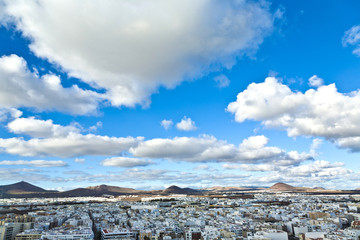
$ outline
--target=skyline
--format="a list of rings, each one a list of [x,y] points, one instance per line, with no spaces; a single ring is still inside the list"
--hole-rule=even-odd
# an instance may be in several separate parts
[[[311,3],[280,1],[180,1],[93,1],[82,4],[71,1],[12,1],[0,0],[0,185],[8,184],[23,180],[48,189],[64,190],[103,184],[140,189],[161,189],[173,185],[196,188],[215,186],[270,186],[280,181],[296,186],[354,189],[360,187],[360,166],[359,162],[360,140],[360,17],[357,13],[358,2],[315,1]]]

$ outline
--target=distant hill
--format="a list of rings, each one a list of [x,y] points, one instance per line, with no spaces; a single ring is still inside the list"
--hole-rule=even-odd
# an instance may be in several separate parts
[[[44,189],[23,181],[12,184],[6,185],[1,185],[0,188],[0,196],[5,198],[8,197],[24,197],[43,196],[50,196],[57,193],[57,191],[46,190]]]
[[[171,186],[162,191],[162,193],[167,194],[199,194],[202,192],[199,190],[197,190],[189,188],[181,188],[177,186],[173,185],[174,186]]]
[[[269,190],[278,191],[292,191],[296,189],[296,188],[290,185],[284,183],[278,182],[280,183],[277,183],[270,187]]]
[[[0,198],[24,198],[47,197],[57,198],[58,197],[83,197],[92,196],[97,197],[105,195],[119,196],[126,195],[151,196],[158,195],[184,194],[189,195],[199,195],[218,194],[224,192],[234,192],[238,191],[242,194],[260,190],[261,192],[265,191],[276,192],[292,192],[314,194],[360,194],[360,190],[327,190],[320,187],[312,188],[300,187],[296,187],[283,183],[275,183],[271,188],[255,187],[226,187],[218,186],[206,188],[199,190],[188,188],[181,188],[174,185],[162,190],[151,190],[153,191],[138,190],[131,188],[125,188],[121,187],[104,185],[92,186],[85,188],[78,188],[67,191],[60,192],[56,191],[46,190],[42,188],[23,181],[17,183],[0,186]]]
[[[327,189],[320,187],[309,188],[307,187],[295,187],[288,184],[282,183],[277,183],[268,189],[271,191],[278,191],[283,192],[281,191],[288,192],[292,192],[305,193],[303,192],[310,193],[321,193],[319,192],[328,193],[335,193],[340,191],[328,190]]]
[[[92,190],[96,191],[105,192],[123,193],[136,193],[141,192],[141,191],[133,189],[134,188],[126,188],[114,186],[110,186],[106,185],[102,184],[104,185],[92,186],[86,188]]]
[[[4,194],[15,194],[34,193],[41,193],[50,192],[48,191],[44,189],[23,181],[12,184],[8,185],[4,185],[0,186],[0,191]],[[50,191],[51,192],[53,192],[54,191]]]
[[[230,187],[214,186],[215,187],[210,187],[201,189],[201,190],[213,192],[232,192],[243,191],[260,190],[264,189],[265,188],[257,187]]]
[[[125,188],[113,186],[104,185],[101,185],[97,186],[93,186],[85,188],[77,188],[72,190],[66,191],[59,193],[60,196],[65,197],[86,196],[94,196],[111,195],[115,196],[124,195],[137,194],[142,193],[145,191],[141,191],[130,188]]]

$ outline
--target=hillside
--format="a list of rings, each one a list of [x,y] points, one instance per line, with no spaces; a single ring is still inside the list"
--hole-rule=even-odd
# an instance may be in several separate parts
[[[201,192],[201,191],[189,188],[181,188],[177,186],[173,185],[174,186],[171,186],[162,191],[162,193],[167,194],[200,194]]]
[[[31,184],[24,181],[23,181],[8,185],[4,185],[0,186],[0,192],[3,194],[23,194],[36,193],[40,193],[55,192],[53,191],[49,191]]]
[[[283,183],[279,182],[281,183],[277,183],[270,187],[269,190],[274,191],[294,191],[296,188],[290,185]]]

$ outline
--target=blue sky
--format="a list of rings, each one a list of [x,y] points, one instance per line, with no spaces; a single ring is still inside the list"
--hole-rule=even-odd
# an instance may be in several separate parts
[[[218,185],[227,186],[270,186],[279,181],[298,186],[350,189],[359,188],[360,114],[360,18],[358,11],[360,4],[356,1],[260,1],[220,1],[216,0],[192,1],[90,1],[86,3],[69,1],[1,1],[0,14],[0,185],[24,180],[46,188],[63,190],[92,185],[105,184],[143,189],[159,189],[172,185],[200,188]]]

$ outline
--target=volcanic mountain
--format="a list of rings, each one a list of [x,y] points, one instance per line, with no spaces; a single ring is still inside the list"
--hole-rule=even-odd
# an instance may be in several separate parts
[[[23,181],[12,184],[0,186],[0,195],[4,197],[14,195],[26,195],[39,194],[56,193],[56,191],[49,191],[31,184],[24,181]]]
[[[167,194],[200,194],[201,192],[201,191],[189,188],[181,188],[177,186],[173,185],[174,186],[171,186],[162,191],[162,193]]]
[[[281,183],[277,183],[270,187],[269,190],[276,191],[294,191],[296,188],[290,185],[283,183],[279,182]]]
[[[78,188],[71,190],[59,193],[60,196],[65,197],[87,196],[93,196],[112,195],[116,196],[123,195],[138,194],[144,192],[130,188],[125,188],[113,186],[104,185],[100,185],[98,186],[93,186],[85,188]]]
[[[248,186],[242,187],[228,187],[216,186],[212,186],[214,187],[210,187],[201,189],[201,190],[213,192],[237,192],[246,191],[257,190],[261,190],[264,188],[260,187],[246,187]]]

